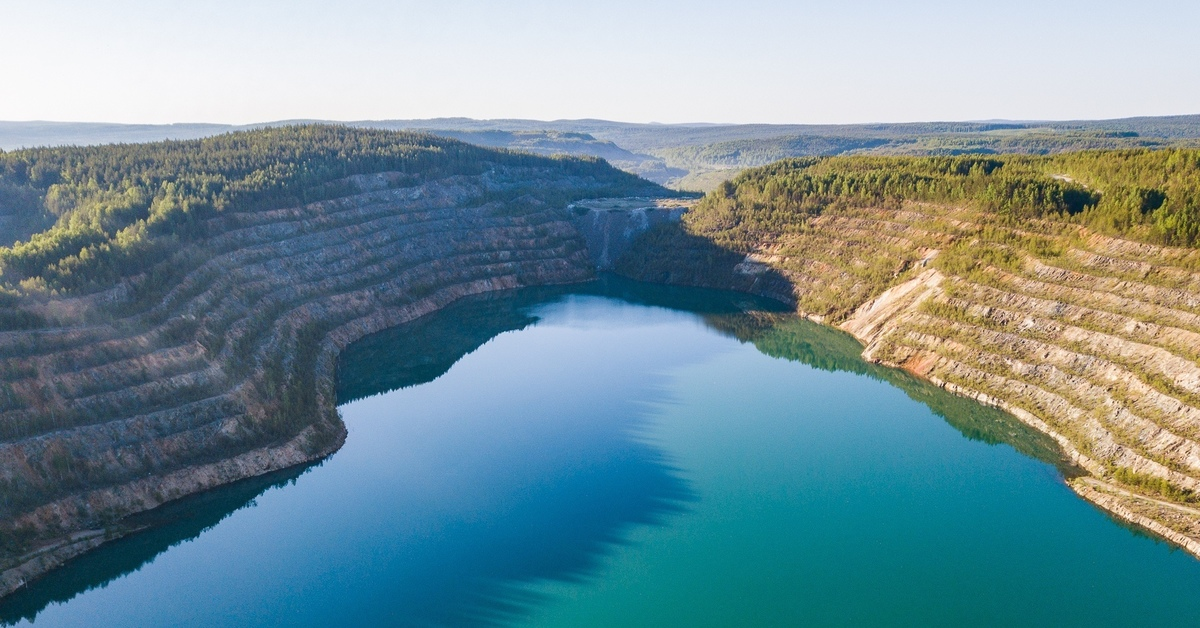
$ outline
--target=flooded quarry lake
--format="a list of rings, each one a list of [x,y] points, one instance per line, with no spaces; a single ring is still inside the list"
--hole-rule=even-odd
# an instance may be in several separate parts
[[[512,625],[556,626],[1017,625],[1200,625],[1200,560],[1114,520],[1075,495],[1061,480],[1070,471],[1051,441],[1008,416],[895,371],[864,363],[855,340],[742,295],[637,284],[611,279],[581,286],[521,291],[466,299],[422,320],[362,340],[341,356],[339,397],[349,436],[344,448],[320,463],[229,486],[144,515],[145,530],[102,547],[0,602],[0,621],[41,626]]]

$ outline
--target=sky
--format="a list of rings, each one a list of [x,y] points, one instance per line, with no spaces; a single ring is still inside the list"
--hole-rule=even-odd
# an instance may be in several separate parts
[[[143,123],[195,122],[244,123],[290,119],[366,120],[446,117],[562,119],[597,118],[635,122],[836,123],[1009,119],[1086,119],[1200,113],[1200,0],[1006,0],[1002,2],[880,0],[691,2],[646,0],[592,1],[341,0],[337,2],[245,0],[0,0],[0,120],[44,120]]]

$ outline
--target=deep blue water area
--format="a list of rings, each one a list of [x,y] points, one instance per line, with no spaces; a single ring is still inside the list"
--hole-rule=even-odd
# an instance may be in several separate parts
[[[1061,477],[1074,471],[1060,460],[1052,442],[1002,413],[953,396],[904,374],[861,362],[855,340],[741,295],[640,285],[611,278],[585,286],[521,291],[467,299],[423,320],[370,337],[346,349],[340,368],[340,409],[350,432],[345,447],[322,462],[221,488],[141,516],[147,530],[103,546],[0,603],[0,619],[43,626],[516,625],[563,626],[893,625],[1200,626],[1200,560],[1117,522],[1071,493]]]

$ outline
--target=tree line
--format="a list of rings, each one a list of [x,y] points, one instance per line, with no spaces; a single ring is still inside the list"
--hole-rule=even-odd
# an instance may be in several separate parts
[[[851,156],[788,159],[746,172],[709,193],[688,220],[703,233],[721,233],[733,240],[803,228],[804,216],[817,215],[829,206],[896,206],[907,200],[968,206],[1004,218],[1017,220],[1036,218],[1082,224],[1104,233],[1159,244],[1193,247],[1200,245],[1200,149],[1087,151],[1046,156],[1016,155],[933,157],[895,157]]]

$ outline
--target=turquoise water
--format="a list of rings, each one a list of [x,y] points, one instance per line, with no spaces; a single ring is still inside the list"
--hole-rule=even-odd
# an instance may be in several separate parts
[[[1200,626],[1200,560],[1119,524],[1078,498],[1065,486],[1052,445],[1010,418],[858,359],[856,343],[837,332],[778,315],[741,312],[760,306],[738,296],[610,283],[564,291],[540,291],[469,300],[411,326],[386,332],[348,349],[342,364],[341,409],[350,433],[345,447],[322,463],[221,489],[150,515],[151,529],[100,549],[0,604],[0,618],[49,626],[498,625],[572,626],[1015,625]]]

